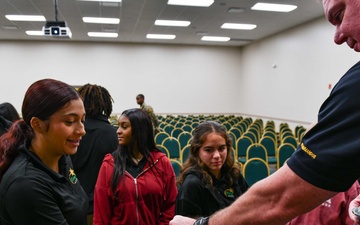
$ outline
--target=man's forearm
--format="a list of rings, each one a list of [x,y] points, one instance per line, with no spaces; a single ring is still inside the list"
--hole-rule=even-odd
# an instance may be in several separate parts
[[[311,210],[333,196],[338,193],[318,188],[305,181],[297,175],[285,164],[277,172],[253,185],[246,193],[239,198],[230,206],[214,214],[207,223],[211,225],[283,225],[298,215],[302,214]],[[175,216],[169,225],[193,225],[194,220],[186,217]]]
[[[283,225],[296,216],[311,210],[337,193],[324,190],[316,187],[303,180],[294,173],[285,164],[284,167],[264,180],[258,182],[254,185],[243,195],[231,205],[231,206],[219,211],[210,217],[208,224],[211,225],[265,225]]]

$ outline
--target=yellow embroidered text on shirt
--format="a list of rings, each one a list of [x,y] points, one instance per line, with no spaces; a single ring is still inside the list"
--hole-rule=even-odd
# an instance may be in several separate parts
[[[314,159],[316,158],[316,154],[314,153],[303,144],[305,143],[301,143],[301,149],[307,154]]]

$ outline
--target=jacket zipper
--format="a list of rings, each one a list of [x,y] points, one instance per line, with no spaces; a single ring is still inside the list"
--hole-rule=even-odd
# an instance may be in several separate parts
[[[141,224],[140,223],[139,212],[139,207],[138,209],[139,201],[138,203],[139,197],[137,181],[137,178],[146,172],[155,165],[158,161],[158,158],[151,166],[144,170],[135,178],[133,178],[127,171],[126,173],[135,180],[134,181],[134,182],[136,194],[136,211],[137,225]]]
[[[135,178],[134,181],[136,193],[136,213],[137,221],[137,225],[139,225],[139,214],[138,209],[139,211],[138,206],[138,200],[139,196],[138,193],[137,178]]]

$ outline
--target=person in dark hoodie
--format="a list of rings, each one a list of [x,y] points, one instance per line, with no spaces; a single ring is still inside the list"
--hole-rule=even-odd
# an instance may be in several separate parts
[[[13,122],[20,119],[20,116],[18,112],[12,104],[8,102],[5,102],[0,104],[0,115],[7,120]]]
[[[236,164],[230,153],[232,150],[231,140],[223,126],[214,121],[205,121],[196,128],[193,133],[193,138],[191,143],[190,156],[184,165],[178,180],[179,190],[175,207],[175,214],[195,218],[209,216],[219,210],[228,206],[233,202],[248,189],[248,185],[241,174],[239,165]]]
[[[85,122],[84,122],[86,134],[81,141],[77,153],[71,156],[71,159],[76,173],[82,187],[89,197],[88,220],[88,225],[93,225],[93,202],[94,190],[99,170],[105,155],[116,150],[118,143],[116,131],[116,128],[110,124],[109,119],[113,109],[112,104],[113,100],[107,89],[101,86],[93,84],[86,84],[77,89],[84,103],[86,114]]]

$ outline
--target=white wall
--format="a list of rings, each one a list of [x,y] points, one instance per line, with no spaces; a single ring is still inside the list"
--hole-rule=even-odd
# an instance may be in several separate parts
[[[238,98],[238,75],[242,65],[239,60],[240,48],[205,47],[187,46],[152,45],[128,45],[95,43],[45,42],[0,42],[0,57],[2,84],[0,91],[0,102],[8,101],[13,103],[20,111],[22,99],[27,87],[36,80],[47,77],[59,79],[73,85],[81,85],[89,82],[98,84],[107,88],[115,101],[114,108],[114,113],[120,113],[125,109],[138,106],[135,100],[136,95],[143,92],[147,103],[153,106],[157,113],[221,113],[236,112],[237,108],[236,102]]]
[[[160,45],[143,45],[100,43],[60,42],[36,42],[4,41],[0,42],[0,57],[1,75],[0,102],[10,101],[20,111],[23,96],[28,86],[36,80],[47,77],[59,79],[73,85],[80,85],[86,83],[96,83],[107,88],[115,100],[114,112],[118,113],[130,107],[136,107],[135,96],[139,93],[145,94],[147,102],[152,105],[157,113],[239,113],[308,122],[315,121],[318,109],[330,92],[328,84],[334,85],[339,79],[358,59],[359,55],[346,46],[336,46],[332,40],[334,28],[322,18],[252,44],[242,49],[238,48]]]
[[[345,44],[341,46],[336,45],[333,41],[334,29],[323,17],[314,21],[252,44],[246,47],[243,51],[241,76],[239,82],[241,99],[238,104],[238,111],[245,113],[259,115],[265,115],[271,117],[312,122],[317,120],[317,113],[322,103],[330,93],[328,86],[330,83],[333,87],[343,74],[354,64],[359,60],[359,53],[356,53]],[[276,68],[272,67],[276,64]]]

